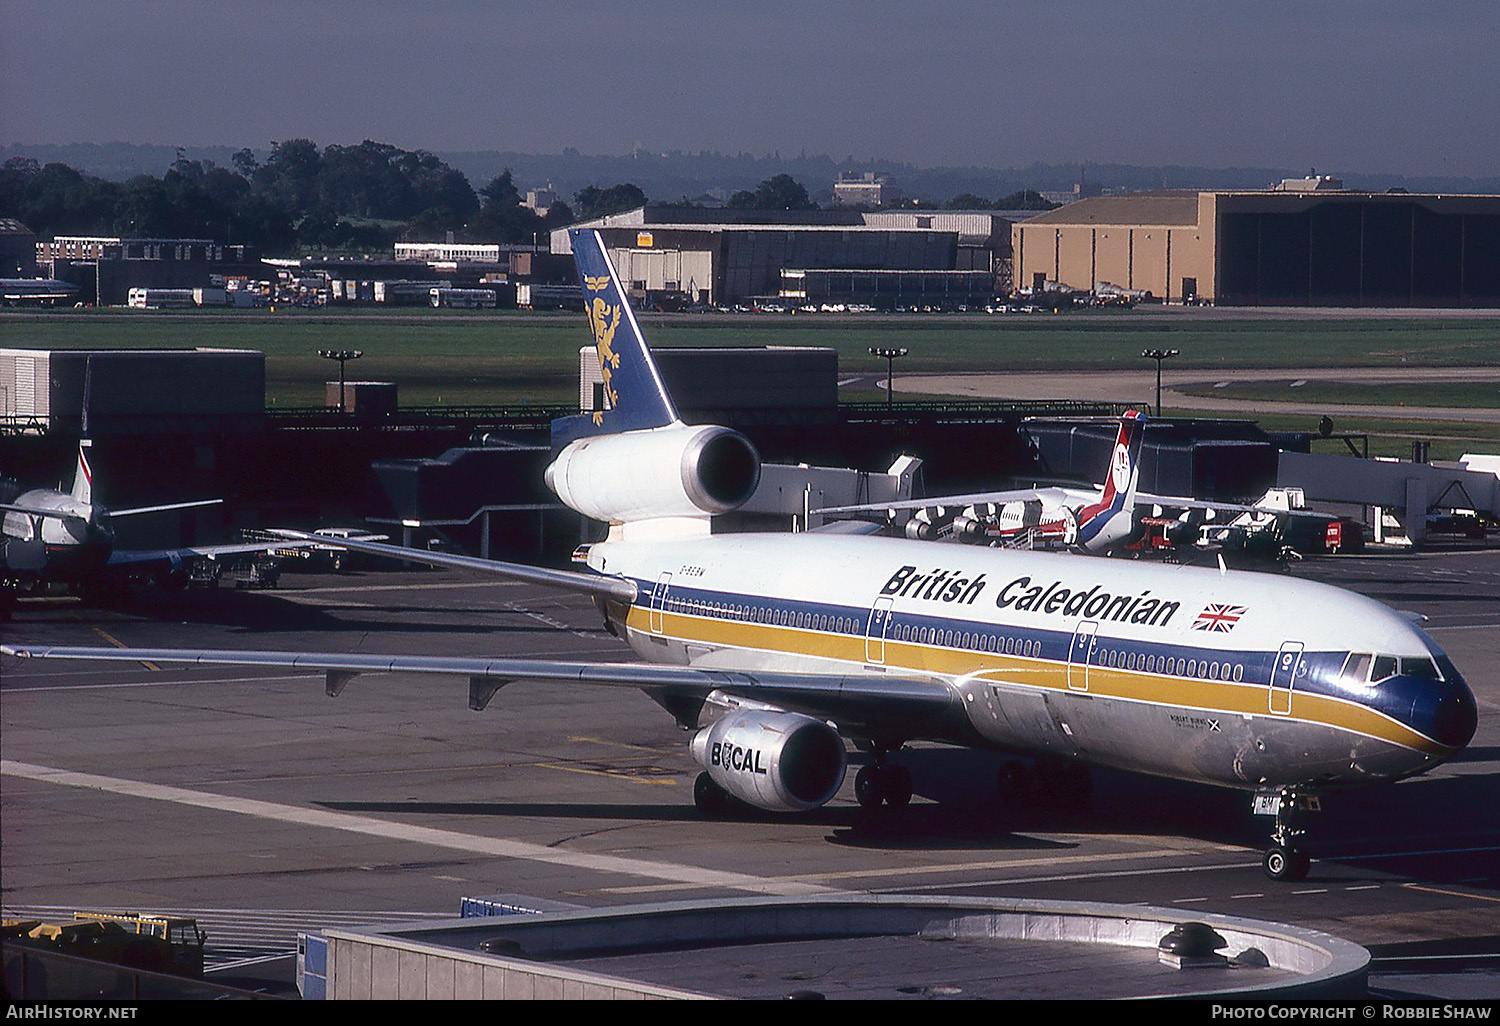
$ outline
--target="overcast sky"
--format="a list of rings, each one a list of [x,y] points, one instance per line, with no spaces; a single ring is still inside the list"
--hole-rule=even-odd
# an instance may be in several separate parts
[[[1500,2],[1447,0],[1015,0],[1011,2],[760,0],[755,3],[460,0],[250,0],[234,3],[175,0],[0,0],[0,143],[112,142],[266,147],[273,141],[306,136],[321,145],[374,139],[406,148],[614,154],[643,149],[877,157],[927,165],[1018,167],[1038,161],[1315,168],[1320,171],[1483,176],[1500,172]]]

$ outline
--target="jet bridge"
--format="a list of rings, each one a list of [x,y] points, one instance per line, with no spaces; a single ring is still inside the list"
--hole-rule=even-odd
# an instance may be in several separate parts
[[[1500,475],[1493,471],[1467,469],[1463,464],[1450,462],[1424,463],[1281,451],[1279,455],[1277,485],[1302,488],[1308,500],[1353,503],[1378,508],[1375,519],[1378,537],[1381,510],[1394,511],[1404,527],[1408,541],[1418,545],[1425,539],[1427,515],[1435,511],[1465,510],[1493,521],[1500,521]]]

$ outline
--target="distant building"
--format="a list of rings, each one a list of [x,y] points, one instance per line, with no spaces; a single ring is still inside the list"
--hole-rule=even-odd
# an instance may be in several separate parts
[[[837,204],[847,206],[881,207],[885,201],[885,189],[888,179],[873,172],[856,172],[854,173],[842,173],[834,186],[834,199]]]
[[[557,194],[549,187],[542,189],[528,190],[524,201],[522,205],[532,210],[540,217],[545,217],[548,211],[558,200]]]
[[[1342,180],[1328,176],[1312,175],[1304,178],[1285,179],[1273,188],[1278,191],[1289,192],[1315,192],[1342,191],[1344,187]]]
[[[982,210],[975,211],[953,210],[889,210],[866,212],[863,221],[870,226],[954,232],[957,237],[957,252],[954,270],[998,270],[1001,262],[1009,258],[1011,242],[1011,226],[1017,218],[1013,213]],[[1034,212],[1027,212],[1024,216],[1029,217]]]
[[[498,264],[501,259],[502,247],[498,244],[413,243],[397,242],[394,246],[394,258],[398,261],[485,262]]]
[[[214,278],[241,277],[262,272],[261,264],[249,246],[218,243],[209,239],[179,238],[131,238],[84,236],[60,236],[35,244],[37,262],[52,278],[76,284],[82,299],[104,305],[125,305],[132,288],[167,289],[191,289],[212,286]]]
[[[0,217],[0,278],[35,278],[37,271],[37,241],[35,233],[18,220]]]
[[[1426,195],[1345,190],[1336,178],[1291,179],[1267,190],[1206,191],[1166,190],[1085,199],[1014,224],[1011,235],[1017,286],[1024,288],[1047,281],[1086,291],[1105,281],[1123,289],[1143,291],[1162,302],[1209,302],[1221,305],[1437,306],[1500,307],[1500,196]]]
[[[647,206],[577,225],[599,230],[624,285],[654,305],[708,304],[724,306],[754,303],[758,299],[779,302],[785,270],[959,271],[960,233],[958,222],[920,226],[913,220],[879,221],[886,215],[847,210],[789,211],[714,210]],[[553,232],[552,251],[557,254],[571,252],[566,229]],[[993,258],[989,254],[971,257],[989,274]]]

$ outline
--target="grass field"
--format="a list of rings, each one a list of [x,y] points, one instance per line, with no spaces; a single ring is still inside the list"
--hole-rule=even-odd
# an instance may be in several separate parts
[[[663,346],[823,346],[838,349],[842,374],[883,374],[884,363],[868,354],[871,345],[907,347],[901,371],[1086,370],[1139,369],[1143,347],[1179,348],[1173,369],[1232,367],[1500,366],[1500,318],[1422,316],[1369,318],[1231,319],[1218,312],[1212,317],[1151,315],[863,316],[642,316],[651,343]],[[322,406],[325,380],[337,378],[337,366],[317,355],[319,349],[359,349],[366,355],[348,365],[348,379],[396,381],[402,405],[572,403],[577,397],[578,349],[591,341],[579,314],[411,311],[290,311],[153,313],[113,311],[0,313],[0,346],[104,348],[205,347],[256,349],[266,353],[267,403],[278,407]],[[1474,406],[1497,404],[1493,383],[1442,385],[1427,388],[1362,384],[1289,386],[1291,378],[1208,391],[1247,399],[1296,398],[1312,402],[1384,402]],[[1431,440],[1433,458],[1453,458],[1465,451],[1500,451],[1500,428],[1337,416],[1338,430],[1371,434],[1371,454],[1410,457],[1413,439]],[[1308,417],[1257,417],[1269,429],[1314,431]],[[884,395],[865,392],[847,397],[877,401]]]
[[[1465,318],[1244,320],[1078,314],[943,317],[705,316],[642,317],[651,343],[664,346],[824,346],[838,349],[843,374],[883,371],[885,365],[868,354],[870,345],[904,346],[911,351],[898,368],[907,371],[1092,369],[1139,368],[1142,347],[1179,348],[1174,368],[1500,364],[1500,319]],[[175,313],[71,312],[0,315],[0,345],[51,347],[213,347],[259,349],[267,354],[267,403],[296,406],[321,404],[323,380],[336,377],[336,366],[316,356],[318,349],[359,349],[366,355],[347,367],[351,379],[397,381],[403,405],[569,401],[576,393],[577,350],[590,342],[583,318],[576,314],[391,312]]]

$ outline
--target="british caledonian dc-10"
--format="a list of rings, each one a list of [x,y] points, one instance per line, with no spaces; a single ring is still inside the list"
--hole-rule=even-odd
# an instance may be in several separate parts
[[[848,741],[873,754],[853,785],[860,805],[905,804],[913,794],[911,777],[887,756],[916,740],[996,749],[1067,767],[1060,780],[1086,786],[1088,763],[1240,789],[1253,794],[1256,810],[1277,817],[1263,867],[1275,879],[1299,879],[1308,869],[1299,814],[1329,792],[1393,781],[1426,771],[1463,749],[1476,729],[1476,702],[1454,664],[1417,625],[1375,601],[1336,588],[1275,575],[1086,558],[1064,554],[953,546],[872,535],[871,525],[846,523],[798,534],[713,535],[708,518],[745,503],[759,482],[760,458],[749,441],[729,428],[681,423],[597,233],[582,230],[571,237],[604,379],[606,410],[553,424],[559,454],[547,471],[547,484],[575,511],[609,524],[608,537],[578,553],[589,572],[542,568],[351,541],[350,550],[489,572],[591,595],[607,623],[646,662],[631,664],[261,651],[6,647],[11,655],[296,667],[324,671],[330,695],[362,672],[430,673],[468,677],[470,708],[483,709],[498,689],[518,680],[640,687],[693,735],[690,751],[703,768],[693,788],[697,806],[714,814],[736,799],[763,810],[797,813],[830,802],[845,781]],[[1020,764],[1007,762],[1002,787]]]

